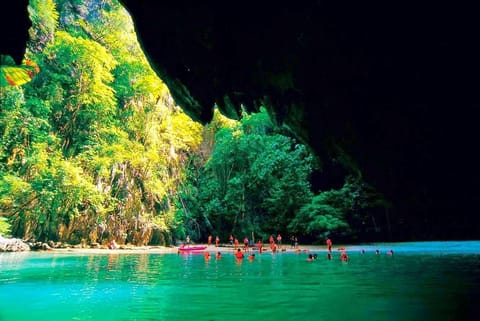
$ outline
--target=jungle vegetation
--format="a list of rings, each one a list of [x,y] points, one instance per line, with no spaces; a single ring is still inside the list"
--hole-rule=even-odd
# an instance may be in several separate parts
[[[23,86],[1,87],[0,97],[0,234],[43,241],[49,240],[72,243],[105,243],[112,239],[121,244],[172,244],[189,234],[194,241],[204,242],[208,234],[219,235],[224,242],[231,233],[240,238],[253,235],[264,240],[272,233],[296,234],[312,242],[323,242],[324,235],[331,234],[356,239],[369,230],[377,230],[384,215],[377,210],[389,205],[358,176],[347,176],[341,189],[313,190],[310,179],[313,172],[322,170],[320,161],[304,146],[291,137],[285,129],[277,126],[262,107],[256,114],[244,113],[240,120],[231,120],[216,112],[211,123],[204,126],[192,120],[175,104],[167,88],[150,66],[138,43],[131,19],[117,1],[31,0],[29,10],[32,21],[27,57],[38,64],[41,71],[31,82]]]

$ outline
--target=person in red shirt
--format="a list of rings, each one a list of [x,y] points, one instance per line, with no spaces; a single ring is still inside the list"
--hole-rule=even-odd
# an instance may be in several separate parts
[[[269,243],[272,244],[274,241],[273,235],[270,235],[269,239]]]
[[[259,240],[257,244],[258,252],[261,253],[263,252],[263,244],[261,240]]]
[[[332,241],[328,238],[326,241],[327,248],[330,253],[331,253],[332,249]]]
[[[271,245],[271,249],[273,253],[276,253],[277,247],[276,243],[274,241]]]
[[[234,243],[234,250],[236,250],[238,248],[239,242],[237,238],[235,238]]]
[[[221,252],[217,252],[216,257],[217,260],[221,258],[222,257]]]
[[[245,251],[248,251],[249,243],[249,239],[246,237],[245,236],[243,243],[244,241],[244,245]]]
[[[236,250],[238,251],[236,252],[235,253],[235,257],[238,259],[243,259],[244,257],[244,255],[240,248]]]
[[[117,249],[118,247],[118,246],[114,239],[112,240],[111,240],[108,247],[110,248],[108,249]]]

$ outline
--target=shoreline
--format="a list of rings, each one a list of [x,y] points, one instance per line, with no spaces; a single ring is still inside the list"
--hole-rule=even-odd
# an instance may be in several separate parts
[[[361,244],[337,244],[332,247],[332,253],[339,253],[344,250],[348,253],[363,252],[374,252],[378,249],[382,254],[390,250],[402,252],[413,252],[436,253],[467,253],[478,254],[478,246],[480,240],[472,240],[470,241],[442,241],[420,242],[365,243]],[[179,246],[128,246],[122,245],[116,249],[109,249],[105,247],[81,247],[77,246],[62,248],[50,248],[41,250],[19,251],[0,251],[0,256],[4,253],[39,253],[62,254],[93,255],[97,254],[103,255],[154,254],[179,254]],[[326,245],[306,245],[300,244],[297,249],[292,248],[290,244],[284,244],[282,250],[279,246],[277,253],[317,253],[322,254],[328,252]],[[207,246],[206,249],[192,252],[197,254],[207,252],[213,253],[220,252],[223,254],[233,254],[234,250],[233,246],[226,244],[221,244],[218,248],[214,245],[208,246],[204,243],[197,243],[191,245],[202,246]],[[263,251],[265,253],[272,254],[268,244],[264,244]],[[256,249],[248,250],[252,253],[259,253]],[[243,250],[243,246],[238,247]]]
[[[179,253],[180,246],[145,246],[141,247],[125,247],[116,249],[100,248],[77,248],[73,247],[69,248],[53,248],[48,250],[32,251],[31,252],[65,253],[82,254],[175,254]],[[326,246],[314,245],[303,245],[305,246],[300,246],[296,249],[286,246],[276,251],[279,253],[283,253],[308,252],[312,251],[321,252],[327,252]],[[197,251],[195,252],[198,253],[208,252],[213,253],[219,252],[226,253],[234,253],[234,248],[229,245],[216,246],[212,245],[203,250]],[[268,246],[263,246],[263,253],[273,253]],[[248,251],[257,252],[256,247],[254,248],[256,249]],[[199,243],[194,245],[207,245]],[[238,248],[243,250],[243,246]]]

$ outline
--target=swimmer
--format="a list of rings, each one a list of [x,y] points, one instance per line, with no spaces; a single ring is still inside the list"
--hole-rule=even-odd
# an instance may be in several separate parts
[[[249,255],[248,258],[249,261],[253,261],[255,258],[255,254],[253,253]]]
[[[221,258],[222,257],[221,252],[217,252],[216,257],[217,260]]]

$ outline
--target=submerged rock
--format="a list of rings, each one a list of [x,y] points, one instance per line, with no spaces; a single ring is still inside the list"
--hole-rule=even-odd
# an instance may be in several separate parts
[[[4,238],[0,236],[0,252],[15,252],[30,251],[30,246],[26,243],[24,242],[20,239],[13,238],[9,239],[10,238]]]

